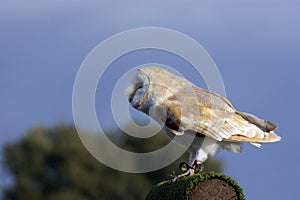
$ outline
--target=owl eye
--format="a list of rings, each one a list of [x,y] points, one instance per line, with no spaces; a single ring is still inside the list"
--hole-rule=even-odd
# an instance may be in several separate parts
[[[139,88],[140,89],[144,86],[142,84],[138,86],[135,90],[136,92]]]

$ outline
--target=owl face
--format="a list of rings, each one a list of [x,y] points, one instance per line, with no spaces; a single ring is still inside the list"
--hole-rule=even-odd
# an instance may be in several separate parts
[[[140,70],[138,70],[136,76],[136,78],[133,83],[131,88],[131,92],[128,98],[128,100],[133,107],[137,109],[141,110],[143,104],[146,100],[149,87],[149,78]]]
[[[150,78],[151,78],[144,68],[141,68],[137,70],[136,76],[134,82],[132,83],[130,95],[129,95],[128,99],[130,103],[135,109],[148,113],[149,108],[153,105],[153,100],[150,100],[149,96],[154,96],[152,93],[156,91],[151,91],[150,87],[152,87],[151,85]]]

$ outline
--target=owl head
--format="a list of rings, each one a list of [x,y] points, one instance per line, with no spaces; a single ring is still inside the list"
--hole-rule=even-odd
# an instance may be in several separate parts
[[[137,69],[136,74],[135,80],[133,82],[129,96],[128,100],[133,107],[148,114],[150,107],[154,105],[158,105],[166,100],[166,98],[173,96],[177,94],[184,88],[191,88],[192,83],[187,80],[159,67],[154,67],[144,67]]]

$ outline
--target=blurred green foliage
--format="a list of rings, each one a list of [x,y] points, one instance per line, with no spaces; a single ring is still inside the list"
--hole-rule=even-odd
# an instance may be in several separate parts
[[[12,184],[5,187],[3,191],[4,199],[18,199],[27,200],[50,199],[61,200],[101,199],[144,199],[147,194],[153,185],[163,180],[169,179],[174,170],[179,173],[178,166],[180,162],[188,159],[188,155],[185,154],[170,166],[154,172],[141,174],[132,174],[117,171],[106,166],[101,163],[89,154],[81,142],[75,128],[72,126],[61,125],[53,128],[36,127],[28,132],[26,135],[15,142],[6,144],[3,150],[3,163],[13,180]],[[112,131],[109,135],[110,139],[123,148],[135,152],[146,152],[156,149],[168,143],[170,139],[163,133],[158,134],[150,139],[139,139],[128,136],[119,131]],[[215,171],[220,172],[222,168],[222,164],[221,160],[211,159],[206,162],[205,171]]]

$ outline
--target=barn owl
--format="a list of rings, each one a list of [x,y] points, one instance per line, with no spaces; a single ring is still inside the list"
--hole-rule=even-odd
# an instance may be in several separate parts
[[[248,142],[258,147],[263,143],[280,141],[282,138],[273,132],[278,127],[269,121],[261,119],[251,114],[237,111],[225,97],[204,89],[199,88],[191,82],[164,69],[157,67],[142,67],[137,70],[135,79],[130,93],[128,99],[129,103],[136,109],[148,115],[164,126],[165,132],[171,137],[177,135],[194,137],[193,142],[188,146],[189,156],[189,163],[183,162],[180,166],[184,172],[176,178],[188,175],[191,175],[198,171],[202,171],[203,167],[202,163],[208,158],[208,155],[213,155],[217,150],[219,145],[223,148],[235,152],[241,152],[240,142]]]

